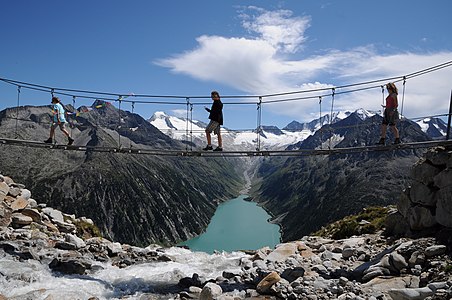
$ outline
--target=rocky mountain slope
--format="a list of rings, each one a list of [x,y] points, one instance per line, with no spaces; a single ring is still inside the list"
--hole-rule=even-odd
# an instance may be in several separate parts
[[[194,157],[188,158],[163,157],[114,153],[104,153],[56,150],[6,145],[0,147],[0,171],[10,174],[25,184],[41,199],[46,203],[64,211],[91,218],[106,237],[118,241],[141,245],[152,242],[163,243],[173,243],[187,239],[201,233],[205,229],[219,202],[237,195],[242,183],[240,164],[231,159]],[[81,113],[75,118],[70,116],[72,126],[69,130],[75,139],[74,146],[81,145],[107,147],[115,147],[161,149],[185,149],[185,145],[166,136],[138,115],[124,111],[120,112],[112,105],[100,101],[93,104],[94,109],[80,108]],[[50,107],[29,107],[0,111],[0,136],[28,140],[43,140],[48,137],[50,121]],[[66,143],[63,133],[56,129],[56,138],[59,143]],[[17,123],[15,119],[17,111],[20,117]]]
[[[261,166],[259,172],[261,180],[254,188],[253,198],[273,214],[275,221],[283,226],[283,241],[294,240],[319,229],[321,226],[341,218],[350,213],[355,213],[368,206],[394,204],[402,188],[407,185],[409,169],[422,153],[422,150],[410,151],[404,151],[367,152],[282,159],[268,159]],[[366,145],[372,145],[378,140],[381,121],[381,117],[377,115],[363,119],[360,115],[353,113],[346,118],[329,126],[325,126],[307,139],[289,147],[289,149],[308,149],[361,146]],[[422,131],[418,125],[410,121],[403,121],[400,128],[402,141],[426,141],[430,138]]]

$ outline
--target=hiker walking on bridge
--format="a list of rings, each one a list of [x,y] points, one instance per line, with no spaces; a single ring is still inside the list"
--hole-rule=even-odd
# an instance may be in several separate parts
[[[399,114],[397,109],[398,107],[398,99],[397,101],[398,90],[394,83],[391,82],[386,85],[389,94],[386,100],[386,105],[382,107],[384,107],[384,113],[381,130],[381,136],[379,142],[376,144],[383,145],[385,144],[387,126],[389,125],[391,128],[394,135],[395,139],[393,144],[400,144],[400,139],[399,132],[396,126],[396,123],[399,118]]]
[[[65,111],[58,97],[52,97],[52,101],[51,102],[53,106],[52,108],[53,110],[53,119],[52,124],[50,130],[50,137],[44,142],[47,143],[52,143],[55,132],[56,127],[58,126],[63,133],[67,136],[68,140],[68,145],[73,145],[71,144],[75,141],[70,136],[69,132],[67,131],[65,127],[67,122],[65,116]]]
[[[205,131],[207,139],[207,146],[202,150],[206,151],[210,150],[217,151],[222,151],[222,139],[220,129],[223,124],[223,115],[222,111],[223,107],[223,103],[221,102],[219,93],[216,91],[211,91],[211,97],[213,101],[212,105],[210,109],[206,107],[204,108],[210,113],[209,116],[210,121]],[[213,132],[217,135],[218,139],[218,148],[213,149],[211,142],[211,133]]]

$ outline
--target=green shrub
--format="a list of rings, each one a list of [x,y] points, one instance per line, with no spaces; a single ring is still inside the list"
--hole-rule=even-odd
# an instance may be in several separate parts
[[[94,237],[102,237],[102,235],[100,229],[95,225],[82,221],[75,222],[75,223],[77,234],[77,236],[81,237],[85,239],[91,238]]]
[[[369,234],[374,233],[384,228],[384,223],[390,207],[369,207],[363,209],[360,213],[345,217],[342,219],[326,226],[313,234],[316,235],[336,239],[341,239],[348,238],[354,235]]]
[[[445,268],[444,271],[447,273],[452,273],[452,265],[448,264]]]

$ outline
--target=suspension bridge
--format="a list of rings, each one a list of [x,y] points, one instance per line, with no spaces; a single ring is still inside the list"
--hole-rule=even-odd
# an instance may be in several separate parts
[[[450,101],[449,113],[410,118],[412,120],[420,120],[433,117],[448,117],[447,130],[445,140],[438,140],[418,142],[406,142],[396,145],[358,145],[353,147],[343,148],[332,147],[330,139],[327,149],[268,150],[263,150],[261,146],[261,136],[263,132],[262,119],[262,112],[264,105],[272,103],[291,102],[305,100],[318,100],[320,121],[322,119],[322,100],[328,97],[331,101],[330,116],[333,115],[336,96],[343,94],[354,93],[367,90],[378,89],[382,91],[383,103],[385,98],[384,85],[389,82],[402,83],[402,92],[400,104],[402,118],[408,119],[403,114],[406,84],[408,80],[452,66],[452,61],[450,61],[408,74],[394,77],[373,80],[328,88],[311,89],[274,94],[260,95],[242,95],[222,96],[225,105],[255,105],[257,110],[256,127],[252,130],[257,135],[254,141],[256,145],[255,150],[224,151],[218,152],[193,150],[193,106],[202,106],[212,104],[203,100],[210,97],[203,96],[152,95],[148,94],[121,94],[53,87],[18,81],[4,78],[0,78],[0,82],[17,87],[17,103],[15,116],[9,117],[15,120],[15,138],[7,137],[0,137],[0,145],[11,145],[24,147],[71,151],[139,154],[161,156],[196,157],[213,157],[296,156],[329,155],[365,152],[409,150],[437,146],[452,147],[450,136],[452,109],[452,91]],[[186,107],[185,149],[176,150],[164,149],[152,149],[144,144],[141,148],[124,146],[121,142],[121,134],[118,134],[117,145],[112,147],[48,144],[42,142],[26,139],[19,139],[18,134],[19,122],[32,122],[30,120],[19,118],[20,98],[22,89],[28,89],[40,92],[50,93],[52,97],[56,95],[72,97],[72,106],[75,108],[77,99],[88,99],[104,101],[108,103],[116,103],[118,110],[118,123],[117,128],[121,128],[121,121],[124,112],[121,108],[121,103],[130,103],[133,115],[135,104],[157,104],[182,105]],[[322,125],[330,125],[327,130],[338,130],[332,128],[332,117],[330,117],[328,123],[320,125],[323,131]],[[236,102],[236,98],[243,101]]]

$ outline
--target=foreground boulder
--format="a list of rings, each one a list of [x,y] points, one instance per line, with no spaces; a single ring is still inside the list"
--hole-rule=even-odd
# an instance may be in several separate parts
[[[394,211],[387,221],[387,230],[389,234],[395,234],[401,236],[417,236],[436,235],[445,244],[452,246],[452,149],[444,147],[437,147],[428,150],[424,157],[417,162],[413,167],[411,173],[412,183],[403,192],[397,204],[397,211]]]

